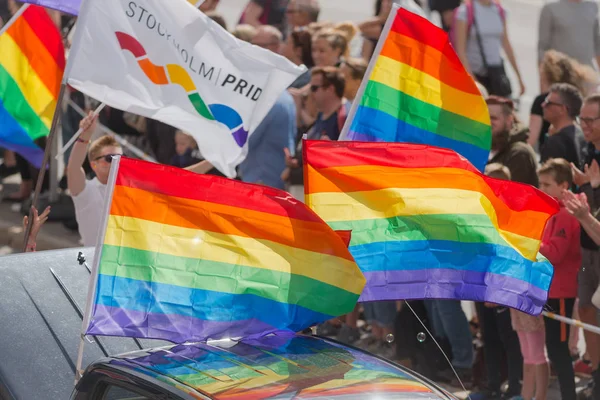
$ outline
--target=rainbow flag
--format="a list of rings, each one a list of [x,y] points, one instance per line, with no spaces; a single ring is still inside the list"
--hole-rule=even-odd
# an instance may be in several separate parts
[[[386,27],[387,31],[380,39],[383,43],[380,53],[373,57],[369,68],[370,74],[365,77],[355,105],[347,118],[350,123],[347,139],[361,141],[417,143],[452,149],[465,157],[481,171],[486,166],[491,145],[491,129],[488,108],[474,81],[464,68],[450,44],[447,34],[425,19],[403,8],[391,13]]]
[[[283,330],[298,331],[312,325],[352,311],[366,282],[341,237],[307,207],[285,192],[264,186],[247,184],[223,178],[197,174],[171,167],[122,158],[109,199],[111,203],[103,245],[96,251],[100,254],[91,320],[86,334],[164,339],[176,342],[245,337]]]
[[[0,146],[17,152],[38,168],[43,163],[43,151],[33,141],[48,135],[56,106],[62,77],[65,66],[65,58],[62,38],[57,28],[45,10],[40,7],[30,6],[0,37]]]
[[[532,314],[539,314],[545,304],[553,274],[553,266],[538,253],[547,220],[559,210],[557,202],[531,186],[485,177],[467,160],[451,150],[413,144],[387,143],[306,141],[304,145],[304,167],[306,203],[333,228],[352,231],[350,250],[367,279],[367,284],[359,301],[436,298],[486,301],[505,305]]]

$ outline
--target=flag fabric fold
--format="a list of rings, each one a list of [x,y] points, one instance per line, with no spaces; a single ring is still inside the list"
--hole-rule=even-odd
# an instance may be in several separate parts
[[[532,314],[539,314],[545,304],[553,274],[553,266],[538,253],[547,220],[558,211],[557,201],[530,186],[483,176],[467,159],[450,150],[415,144],[305,141],[304,146],[306,203],[333,228],[352,231],[350,250],[368,282],[359,301],[434,298],[485,301],[501,304]]]
[[[0,37],[0,146],[20,154],[36,167],[40,167],[43,161],[43,150],[35,144],[35,141],[48,135],[56,107],[65,65],[64,47],[60,33],[46,11],[42,7],[29,6]]]
[[[97,251],[101,252],[88,334],[163,339],[177,342],[246,337],[282,330],[298,331],[312,325],[352,311],[366,281],[341,237],[312,211],[285,192],[258,185],[252,185],[213,176],[199,175],[175,168],[121,158],[103,242]]]
[[[22,0],[22,2],[36,5],[53,9],[73,15],[78,15],[82,0]],[[190,3],[196,6],[198,6],[205,1],[204,0],[186,0]]]
[[[118,0],[84,1],[70,55],[70,61],[65,74],[72,87],[110,106],[164,122],[190,134],[196,139],[201,155],[227,176],[235,177],[235,169],[247,154],[249,137],[261,122],[281,94],[306,68],[297,66],[282,56],[237,39],[189,3],[182,1],[140,0],[125,2]]]
[[[447,34],[424,18],[402,8],[391,13],[387,26],[389,30],[380,37],[383,44],[380,52],[371,59],[370,74],[365,77],[357,100],[358,104],[349,115],[350,124],[347,139],[361,141],[417,143],[452,149],[465,157],[481,171],[485,166],[491,146],[491,127],[487,106],[474,81],[466,71],[450,44]]]

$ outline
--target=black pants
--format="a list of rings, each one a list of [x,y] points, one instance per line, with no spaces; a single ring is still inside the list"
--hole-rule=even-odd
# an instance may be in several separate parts
[[[561,393],[562,400],[575,400],[576,396],[575,377],[569,347],[569,342],[570,326],[555,320],[549,318],[545,318],[546,340],[546,345],[549,358],[557,374]],[[567,299],[549,299],[547,303],[548,310],[571,319],[575,298],[569,298]]]
[[[508,393],[512,395],[519,395],[521,388],[520,382],[523,372],[523,360],[520,348],[519,340],[516,332],[512,328],[510,313],[509,309],[504,307],[490,308],[486,307],[481,303],[476,303],[477,310],[484,343],[484,352],[485,364],[487,372],[487,386],[489,390],[499,392],[501,387],[502,373],[501,367],[504,354],[506,357],[509,386]]]
[[[32,180],[34,186],[36,185],[39,172],[39,170],[31,164],[24,158],[20,155],[16,153],[16,164],[20,174],[23,181]],[[49,178],[50,172],[46,171],[42,185],[41,191],[43,192],[49,189]],[[42,137],[34,142],[44,151],[46,144],[46,138]]]

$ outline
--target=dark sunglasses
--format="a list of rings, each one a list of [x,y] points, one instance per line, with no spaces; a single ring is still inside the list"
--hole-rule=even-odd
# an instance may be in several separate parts
[[[556,102],[551,101],[547,99],[545,99],[542,104],[543,105],[548,105],[546,106],[553,105],[560,106],[564,106],[564,104]]]
[[[109,154],[107,155],[100,156],[92,160],[93,161],[97,161],[101,159],[105,159],[103,160],[111,164],[113,157],[122,155],[120,154]]]

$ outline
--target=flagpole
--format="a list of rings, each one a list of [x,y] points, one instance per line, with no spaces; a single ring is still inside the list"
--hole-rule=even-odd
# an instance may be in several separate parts
[[[79,128],[78,130],[70,140],[59,150],[57,155],[56,155],[55,159],[59,159],[73,144],[79,137],[83,132],[83,129]],[[93,115],[96,116],[99,114],[106,105],[105,103],[101,103],[93,112]]]
[[[25,3],[25,4],[21,6],[17,12],[7,21],[5,25],[4,24],[0,30],[0,35],[4,33],[26,10],[30,5],[29,3]]]
[[[36,208],[43,181],[50,158],[50,154],[54,143],[58,124],[60,120],[62,112],[61,106],[63,98],[67,85],[63,76],[63,81],[61,85],[51,126],[49,134],[47,138],[44,154],[43,161],[40,167],[33,197],[32,206]],[[25,252],[26,250],[27,243],[33,223],[31,223],[26,225],[23,242],[22,251]],[[28,220],[32,222],[33,214],[32,209],[30,207]]]
[[[84,372],[81,369],[83,358],[83,354],[85,343],[85,332],[89,325],[92,308],[92,304],[95,297],[95,292],[99,265],[101,257],[104,240],[107,228],[107,224],[118,171],[121,158],[121,156],[115,156],[112,161],[107,184],[107,193],[104,201],[101,225],[101,229],[98,235],[94,255],[94,259],[88,285],[86,304],[84,314],[82,320],[82,326],[81,335],[76,365],[75,385]]]
[[[397,4],[394,4],[383,29],[365,74],[355,98],[354,99],[349,113],[343,127],[338,140],[343,141],[347,140],[347,136],[351,125],[364,93],[371,76],[377,60],[381,52],[383,46],[388,36],[397,13],[401,6]]]

